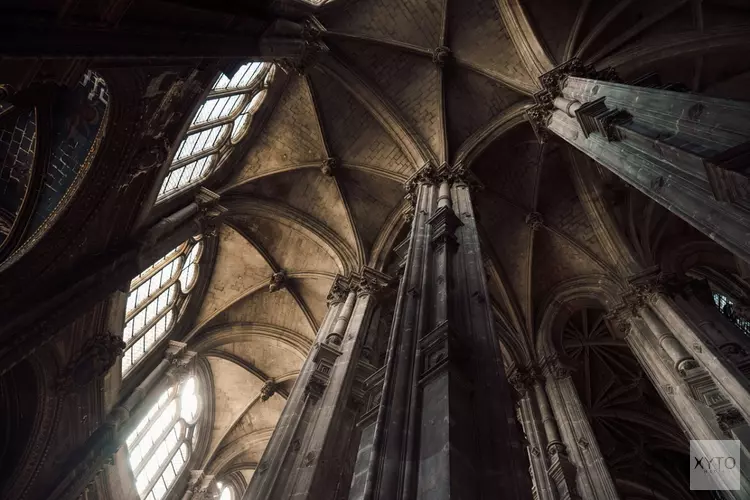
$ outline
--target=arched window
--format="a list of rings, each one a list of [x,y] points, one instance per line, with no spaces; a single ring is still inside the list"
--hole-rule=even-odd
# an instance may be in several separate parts
[[[724,294],[714,291],[713,296],[714,302],[716,306],[720,311],[746,334],[750,335],[750,321],[737,313],[735,307],[734,302]]]
[[[253,115],[259,108],[266,95],[268,87],[273,78],[274,68],[270,63],[250,62],[241,67],[231,79],[222,74],[215,83],[205,100],[199,107],[188,129],[173,158],[167,175],[162,184],[157,201],[196,183],[205,178],[247,132]]]
[[[200,388],[195,377],[191,377],[180,384],[165,391],[126,440],[129,463],[134,476],[136,489],[142,500],[162,500],[185,468],[191,455],[196,436],[196,425],[201,414]]]
[[[52,99],[35,107],[16,106],[0,102],[0,260],[4,260],[3,268],[10,265],[39,240],[54,223],[80,186],[92,162],[105,133],[109,106],[109,96],[106,83],[103,78],[93,71],[86,71],[76,86],[62,90]],[[48,154],[37,157],[37,143],[42,136],[47,144]]]
[[[223,484],[220,480],[217,484],[217,488],[219,492],[219,500],[236,500],[235,493],[233,487],[229,484]]]
[[[142,359],[152,346],[165,337],[174,324],[197,279],[199,261],[201,256],[203,245],[199,239],[193,238],[173,250],[134,278],[131,282],[127,300],[125,325],[122,338],[127,345],[122,360],[122,373],[123,377]]]

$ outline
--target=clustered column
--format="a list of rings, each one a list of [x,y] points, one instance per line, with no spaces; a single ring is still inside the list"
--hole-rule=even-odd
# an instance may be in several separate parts
[[[329,294],[329,310],[318,333],[313,349],[305,361],[275,430],[243,499],[281,499],[325,498],[338,488],[350,444],[357,414],[357,403],[354,392],[359,363],[378,292],[390,283],[390,277],[366,267],[358,274],[336,278]]]
[[[438,168],[428,164],[406,184],[414,210],[403,276],[400,284],[384,369],[372,377],[382,381],[382,392],[374,419],[363,432],[350,499],[387,500],[496,497],[500,491],[504,499],[530,499],[531,491],[521,439],[490,310],[475,218],[466,173],[444,165]]]
[[[543,89],[534,96],[538,104],[529,111],[529,117],[541,139],[551,131],[589,156],[745,261],[750,263],[750,172],[747,165],[750,160],[750,103],[713,98],[697,94],[621,84],[612,70],[596,71],[574,58],[539,78]]]
[[[623,294],[622,302],[612,313],[632,350],[657,389],[669,410],[691,440],[721,440],[729,437],[742,440],[747,450],[748,441],[745,437],[750,383],[737,361],[729,357],[725,348],[727,338],[736,338],[732,333],[721,334],[714,326],[712,310],[696,300],[694,292],[698,285],[693,281],[680,282],[653,270],[630,279],[629,290]],[[740,491],[724,491],[720,493],[727,499],[745,498],[750,491],[750,476],[744,473]],[[717,450],[704,450],[708,456],[713,456]],[[750,460],[745,451],[742,460]]]

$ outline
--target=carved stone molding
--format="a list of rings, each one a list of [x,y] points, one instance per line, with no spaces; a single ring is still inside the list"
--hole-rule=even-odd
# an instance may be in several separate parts
[[[342,353],[332,345],[325,343],[319,343],[314,347],[315,351],[313,358],[315,364],[315,368],[311,375],[310,379],[306,388],[306,392],[313,398],[317,400],[322,396],[328,384],[333,366],[336,360]]]
[[[720,427],[724,432],[728,432],[732,429],[741,425],[745,425],[745,421],[741,414],[738,410],[734,408],[730,408],[717,414],[717,421]]]
[[[384,290],[388,288],[393,281],[391,277],[372,268],[364,266],[356,278],[351,279],[357,282],[352,284],[356,288],[358,296],[370,295],[377,296]]]
[[[532,390],[535,383],[539,378],[539,374],[536,370],[527,368],[516,368],[508,377],[508,381],[521,396],[522,396]]]
[[[570,376],[570,369],[561,362],[560,359],[555,356],[547,359],[542,364],[542,371],[545,376],[556,380],[560,380]]]
[[[576,118],[586,138],[591,134],[597,132],[606,138],[609,142],[620,140],[621,136],[616,125],[620,125],[628,123],[632,121],[632,116],[626,111],[615,108],[611,109],[605,105],[605,96],[581,105],[575,113]]]
[[[585,65],[579,58],[573,58],[559,65],[543,75],[539,79],[542,90],[534,94],[535,105],[528,109],[526,114],[540,142],[545,142],[548,137],[547,126],[550,118],[555,108],[555,98],[561,96],[566,79],[570,76],[617,82],[621,81],[614,70],[610,68],[598,71],[591,65]],[[597,118],[602,122],[602,127],[609,135],[613,134],[611,125],[616,118],[623,119],[624,115],[620,112],[610,111],[608,115],[603,114],[601,99],[601,104],[585,111],[588,129],[584,130],[598,131]],[[582,108],[587,104],[583,104]]]
[[[85,386],[97,378],[103,376],[114,364],[117,359],[122,353],[126,345],[120,337],[107,333],[102,335],[96,335],[88,340],[74,358],[63,370],[58,380],[58,390],[64,393],[74,388]]]

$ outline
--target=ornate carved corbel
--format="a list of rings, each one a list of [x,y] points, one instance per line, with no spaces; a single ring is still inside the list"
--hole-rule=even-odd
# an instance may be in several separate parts
[[[108,333],[89,338],[70,363],[66,366],[60,375],[57,389],[61,392],[66,393],[72,389],[85,386],[97,378],[103,376],[114,364],[117,359],[122,353],[126,345],[122,338]]]

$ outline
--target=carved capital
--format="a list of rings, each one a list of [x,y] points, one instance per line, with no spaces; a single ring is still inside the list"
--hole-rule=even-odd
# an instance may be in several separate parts
[[[103,376],[114,364],[117,359],[122,353],[126,345],[121,338],[108,333],[89,338],[81,349],[67,366],[63,370],[58,380],[58,390],[65,393],[73,388],[85,386],[97,378]]]
[[[358,296],[371,295],[375,296],[391,285],[392,279],[391,277],[374,269],[364,266],[356,279],[356,284],[355,284]]]
[[[340,275],[336,275],[327,297],[327,303],[329,307],[332,305],[338,304],[344,302],[349,292],[350,286],[349,280]]]
[[[286,271],[282,269],[280,271],[273,273],[269,285],[269,292],[272,293],[286,288],[287,282],[287,278]]]
[[[556,357],[552,357],[543,362],[542,367],[543,372],[545,376],[558,380],[563,379],[570,376],[570,369],[566,366]]]
[[[721,154],[703,160],[704,166],[714,197],[719,201],[738,205],[750,209],[750,142],[746,142],[728,150]]]
[[[534,385],[538,379],[539,375],[535,370],[524,368],[516,368],[508,377],[509,382],[520,395],[524,395],[533,389]]]

